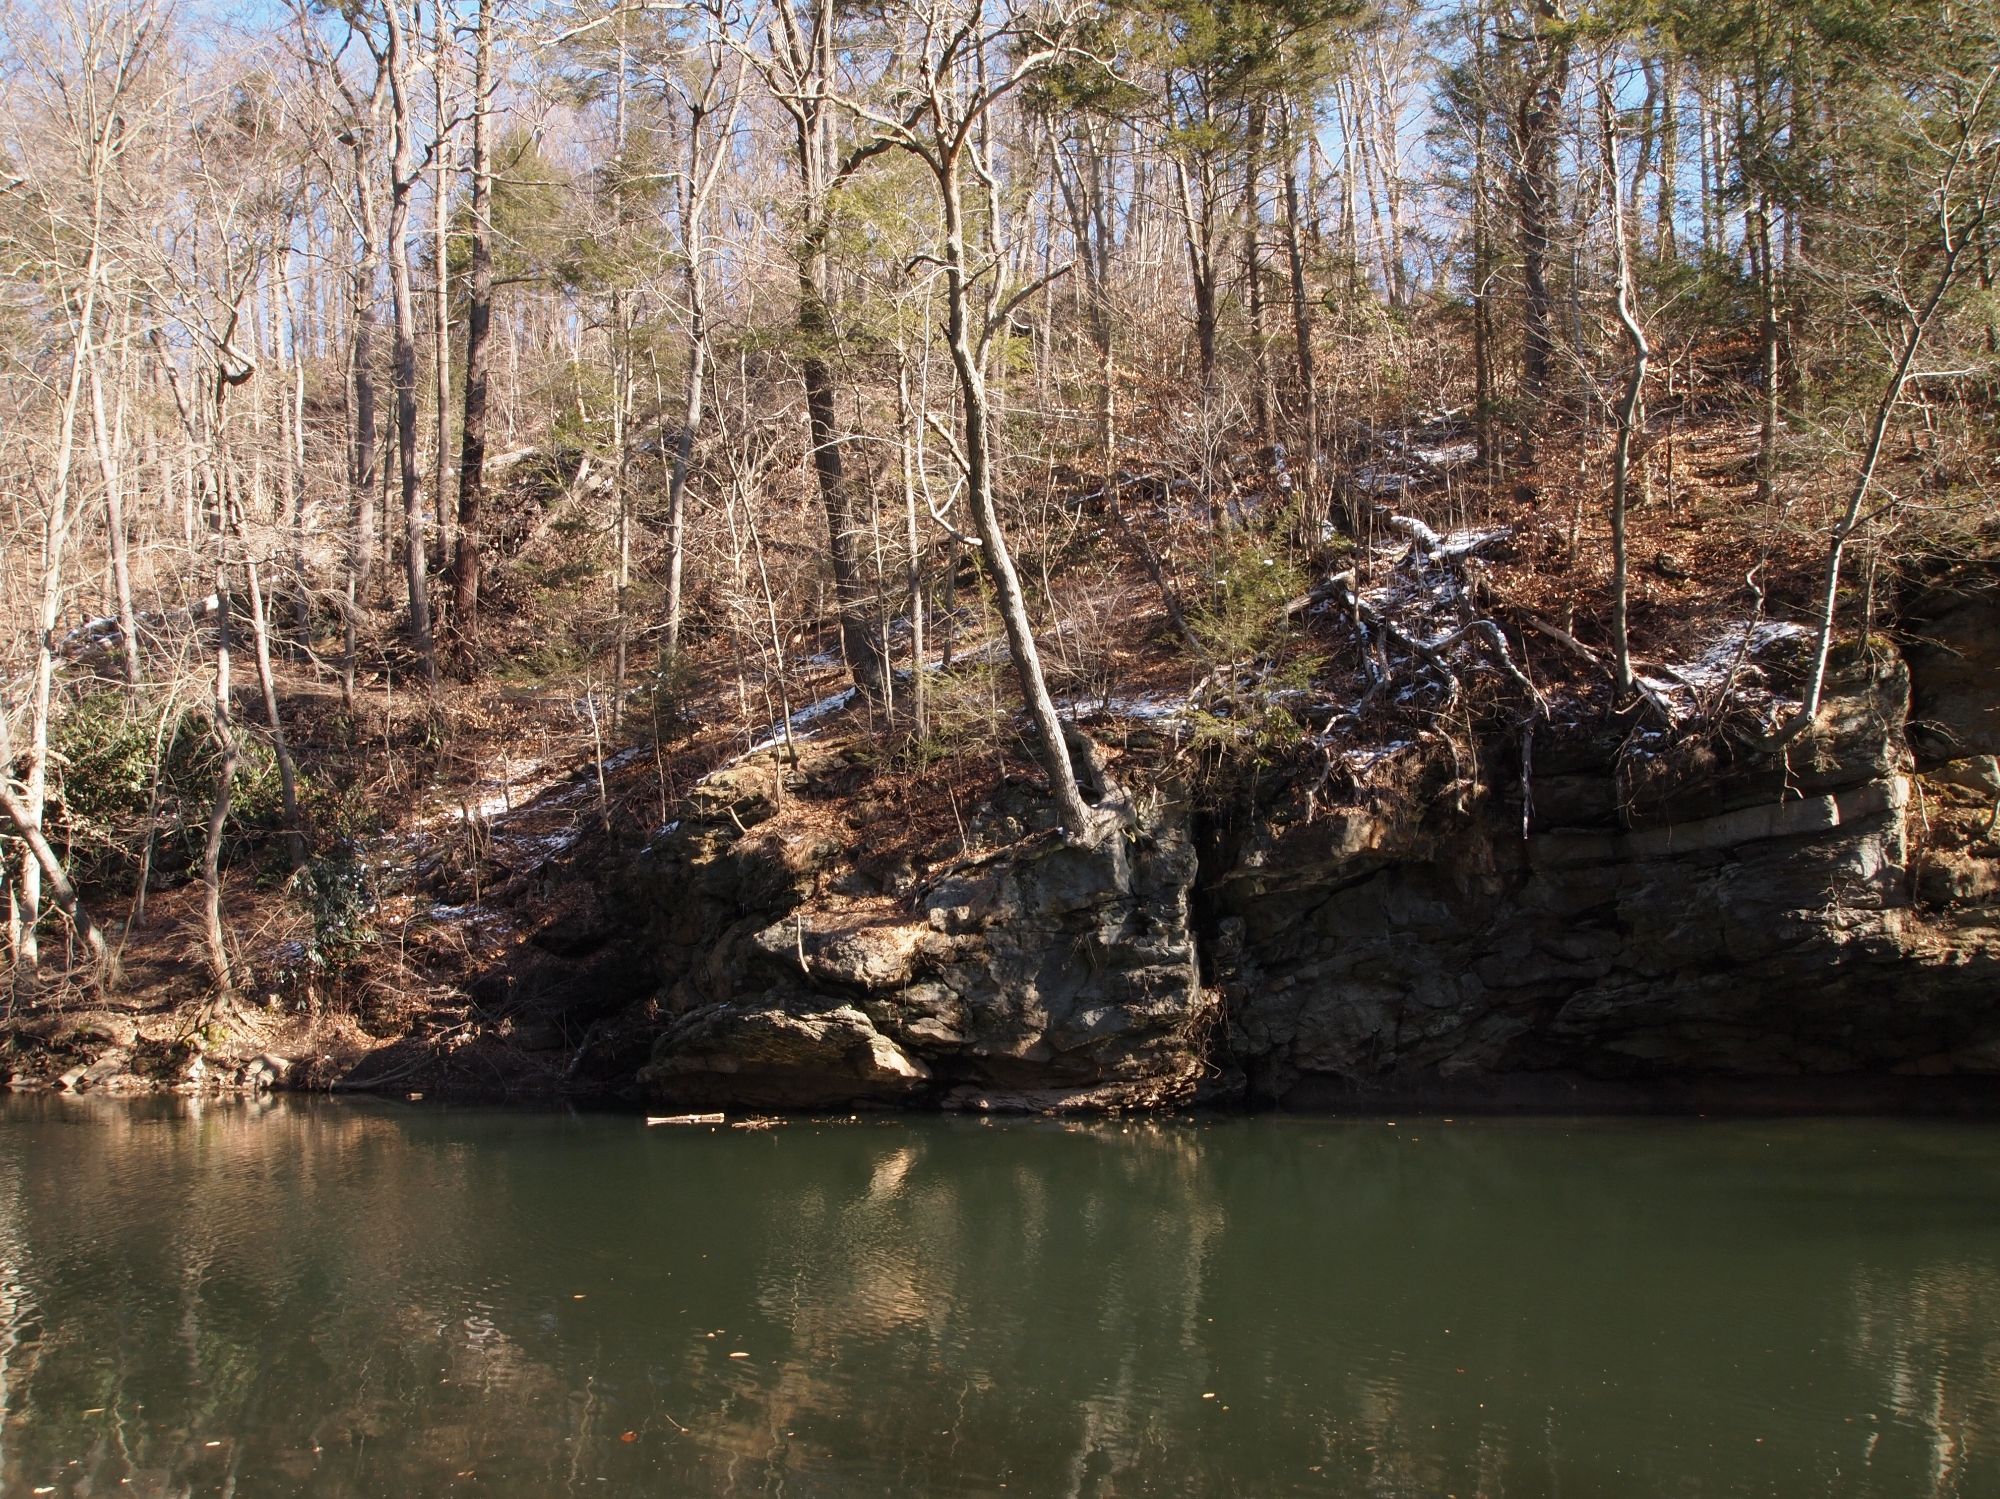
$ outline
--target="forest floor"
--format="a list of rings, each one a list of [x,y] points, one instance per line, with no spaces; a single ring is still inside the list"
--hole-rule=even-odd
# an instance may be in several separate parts
[[[699,641],[669,713],[649,694],[616,716],[603,679],[451,682],[430,698],[364,672],[352,704],[295,665],[280,681],[290,737],[304,771],[365,812],[349,832],[358,890],[342,921],[339,972],[326,969],[326,904],[266,855],[228,870],[223,901],[239,992],[218,1003],[201,934],[203,889],[196,881],[151,893],[144,925],[121,923],[120,902],[96,896],[119,940],[120,980],[111,992],[18,995],[5,1020],[22,1078],[50,1078],[137,1049],[151,1056],[151,1077],[184,1081],[191,1057],[207,1053],[209,1078],[255,1083],[258,1056],[295,1062],[293,1081],[332,1085],[369,1051],[409,1035],[441,1047],[497,1019],[479,985],[525,947],[560,947],[597,866],[672,822],[689,788],[724,765],[790,738],[847,747],[857,768],[842,806],[798,798],[780,813],[787,833],[831,829],[913,869],[979,842],[967,819],[1006,778],[1035,779],[996,620],[981,616],[977,589],[960,589],[973,604],[929,625],[933,664],[949,643],[955,670],[927,672],[929,729],[921,740],[850,692],[833,629],[794,642],[782,700],[715,637]],[[1055,698],[1105,750],[1114,775],[1134,758],[1152,769],[1240,733],[1275,702],[1336,781],[1359,785],[1383,749],[1421,735],[1443,709],[1465,715],[1514,691],[1492,653],[1456,643],[1452,682],[1380,692],[1382,653],[1362,647],[1357,617],[1393,621],[1412,638],[1439,638],[1471,616],[1496,621],[1554,721],[1601,721],[1611,710],[1602,452],[1549,455],[1533,483],[1484,486],[1457,431],[1438,427],[1382,436],[1344,483],[1362,534],[1303,549],[1258,519],[1283,509],[1283,485],[1267,472],[1202,506],[1180,486],[1130,482],[1121,527],[1099,485],[1079,484],[1041,575],[1049,582],[1041,640]],[[1722,416],[1677,428],[1654,448],[1630,523],[1632,651],[1657,709],[1669,719],[1727,676],[1753,620],[1804,622],[1823,567],[1824,535],[1840,500],[1834,475],[1777,508],[1756,503],[1754,426]],[[525,657],[545,622],[521,612],[487,617],[488,645],[498,658]],[[1175,629],[1134,533],[1151,547],[1194,629],[1193,644]],[[1291,597],[1199,583],[1269,571]],[[395,622],[386,612],[373,620],[387,660]]]

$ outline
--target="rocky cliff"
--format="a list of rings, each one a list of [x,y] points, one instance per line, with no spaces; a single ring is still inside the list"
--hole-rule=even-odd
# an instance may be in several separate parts
[[[1217,1000],[1199,976],[1190,901],[1198,873],[1185,806],[1106,804],[1102,837],[1081,846],[1034,825],[1043,815],[1032,787],[1011,785],[980,811],[982,827],[1005,838],[982,855],[940,862],[920,884],[907,856],[873,857],[842,836],[804,834],[777,813],[787,797],[839,804],[850,765],[838,750],[809,749],[794,766],[774,751],[734,767],[700,787],[690,813],[641,854],[633,887],[667,984],[657,1006],[664,1021],[638,1079],[647,1096],[673,1104],[820,1107],[862,1101],[940,1103],[948,1107],[1099,1107],[1155,1104],[1189,1096],[1198,1082]]]
[[[833,1107],[859,1103],[981,1108],[1147,1107],[1229,1096],[1298,1107],[1374,1102],[1863,1105],[1915,1087],[1960,1101],[2000,1078],[2000,846],[1990,835],[2000,748],[2000,615],[1989,594],[1942,597],[1907,645],[1848,652],[1815,732],[1775,751],[1742,725],[1674,735],[1633,722],[1554,733],[1470,770],[1422,739],[1349,756],[1340,790],[1281,776],[1219,790],[1128,757],[1101,800],[1106,834],[1088,847],[1055,836],[1031,784],[1003,783],[941,846],[910,849],[851,789],[867,775],[837,748],[808,747],[795,765],[771,750],[711,777],[619,882],[656,988],[585,1047],[576,1076],[669,1106]],[[1757,680],[1783,681],[1796,637],[1769,632],[1745,662]]]
[[[705,776],[639,847],[606,832],[565,846],[516,879],[499,960],[458,980],[454,1002],[343,1052],[316,1047],[288,1081],[445,1095],[602,1097],[664,1109],[1144,1109],[1214,1101],[1297,1107],[1994,1107],[2000,1099],[2000,594],[1990,587],[1939,593],[1865,648],[1845,648],[1813,732],[1777,748],[1762,733],[1801,676],[1802,631],[1773,625],[1724,641],[1728,673],[1700,663],[1650,668],[1643,709],[1488,717],[1482,729],[1417,712],[1404,739],[1323,734],[1247,760],[1203,757],[1171,711],[1101,708],[1076,746],[1097,808],[1097,836],[1077,843],[1058,836],[1041,786],[1004,753],[973,756],[987,778],[887,761],[869,737],[774,744]],[[255,1048],[233,1062],[168,1012],[151,1042],[67,1013],[48,1016],[24,1074],[32,1086],[266,1086],[287,1069]]]

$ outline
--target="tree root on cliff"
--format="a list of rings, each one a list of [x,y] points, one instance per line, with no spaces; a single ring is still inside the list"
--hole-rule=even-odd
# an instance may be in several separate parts
[[[1370,632],[1426,664],[1442,679],[1448,693],[1446,707],[1457,701],[1464,690],[1461,675],[1446,654],[1469,640],[1486,644],[1485,659],[1522,690],[1534,707],[1532,716],[1549,717],[1548,701],[1517,663],[1501,626],[1492,617],[1474,617],[1435,637],[1424,637],[1365,600],[1355,585],[1354,569],[1346,569],[1329,577],[1307,600],[1335,603],[1356,622],[1372,681],[1369,689],[1354,711],[1354,716],[1387,685],[1391,670],[1384,653],[1371,647]]]

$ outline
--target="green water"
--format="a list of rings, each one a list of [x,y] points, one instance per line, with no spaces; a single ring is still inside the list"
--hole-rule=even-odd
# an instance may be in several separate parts
[[[1156,1125],[890,1120],[745,1132],[647,1128],[638,1120],[326,1102],[206,1105],[28,1098],[0,1102],[0,1495],[787,1495],[1329,1495],[1643,1499],[1647,1496],[2000,1496],[2000,1128],[1906,1123],[1222,1120]]]

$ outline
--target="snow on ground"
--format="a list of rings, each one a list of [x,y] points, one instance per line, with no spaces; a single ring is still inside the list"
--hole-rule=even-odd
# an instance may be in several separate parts
[[[424,913],[426,919],[442,924],[460,924],[487,928],[497,931],[510,931],[514,929],[513,923],[503,914],[478,902],[464,904],[432,903]]]
[[[1702,698],[1728,688],[1736,699],[1762,707],[1779,700],[1763,684],[1754,664],[1758,656],[1780,643],[1805,641],[1816,637],[1812,627],[1792,621],[1766,620],[1732,623],[1715,634],[1690,660],[1660,663],[1655,673],[1635,672],[1636,679],[1676,722],[1702,710]]]
[[[481,793],[476,800],[465,794],[456,802],[436,807],[413,820],[410,825],[416,832],[427,832],[446,824],[463,826],[469,819],[485,823],[523,806],[566,777],[567,770],[557,771],[538,758],[519,759],[504,757],[473,785]]]
[[[1372,771],[1413,746],[1413,741],[1397,740],[1389,743],[1352,748],[1341,753],[1339,757],[1345,768],[1358,780],[1364,779]]]
[[[1450,531],[1440,537],[1437,554],[1448,559],[1458,560],[1475,555],[1486,548],[1509,538],[1513,534],[1511,526],[1503,525],[1489,528],[1466,528]]]
[[[851,705],[858,697],[858,688],[850,687],[820,699],[793,712],[788,719],[770,728],[765,735],[727,763],[734,764],[763,751],[785,743],[788,737],[787,725],[792,739],[812,737],[811,724]]]
[[[1168,722],[1182,718],[1189,708],[1185,695],[1158,693],[1147,693],[1138,695],[1087,699],[1058,704],[1059,713],[1066,718],[1081,719],[1105,716],[1139,721]]]
[[[1478,457],[1478,444],[1474,441],[1458,441],[1410,447],[1410,456],[1419,462],[1436,469],[1454,468],[1474,462]]]
[[[1673,671],[1682,678],[1702,686],[1721,686],[1739,654],[1750,660],[1779,643],[1815,638],[1815,631],[1809,626],[1791,621],[1763,620],[1748,628],[1747,651],[1744,646],[1746,633],[1741,623],[1725,629],[1692,661],[1671,664]]]

